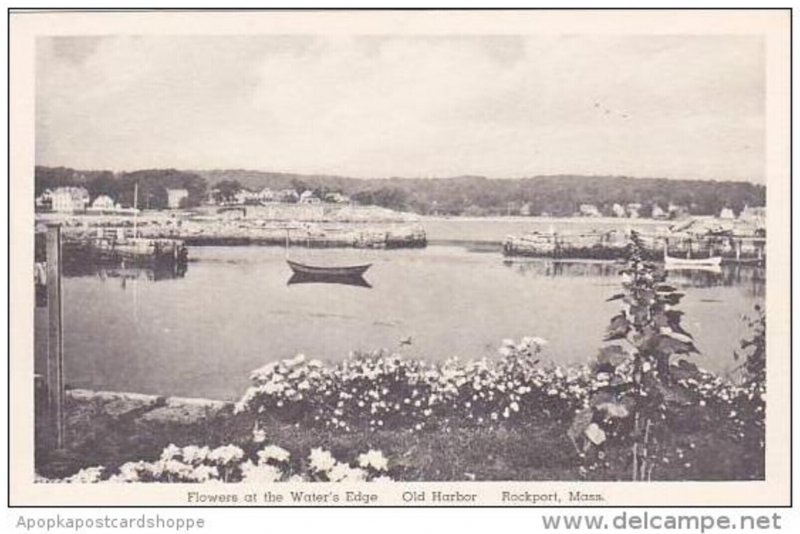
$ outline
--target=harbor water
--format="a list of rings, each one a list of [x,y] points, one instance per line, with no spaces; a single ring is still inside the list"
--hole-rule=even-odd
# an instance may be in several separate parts
[[[189,267],[180,276],[136,269],[91,271],[66,277],[63,284],[65,371],[67,385],[74,387],[232,400],[237,399],[248,384],[249,372],[269,362],[303,353],[309,357],[333,361],[343,359],[353,350],[389,349],[410,357],[441,361],[454,356],[464,359],[496,357],[502,339],[536,335],[549,341],[542,355],[542,365],[584,363],[593,358],[600,347],[608,319],[618,311],[618,303],[605,300],[619,290],[618,266],[607,262],[560,262],[549,260],[506,261],[497,251],[482,251],[459,245],[432,245],[425,249],[393,250],[291,249],[292,260],[323,265],[373,264],[363,277],[366,284],[292,283],[285,250],[279,247],[191,247]],[[686,294],[682,304],[685,328],[692,333],[702,354],[694,360],[701,366],[724,374],[737,365],[732,354],[748,331],[742,318],[764,299],[763,269],[752,267],[723,267],[722,272],[672,272],[669,280]],[[36,351],[46,350],[46,310],[36,310]]]

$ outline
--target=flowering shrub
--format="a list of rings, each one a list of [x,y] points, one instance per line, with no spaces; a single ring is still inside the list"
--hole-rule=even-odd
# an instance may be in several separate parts
[[[290,452],[275,445],[254,448],[250,454],[238,446],[228,445],[215,448],[192,446],[180,447],[170,445],[164,449],[158,460],[152,462],[134,461],[123,464],[115,473],[107,474],[102,466],[86,468],[67,478],[61,479],[49,479],[37,476],[36,482],[86,483],[115,482],[127,483],[136,482],[234,482],[257,483],[319,481],[327,482],[382,482],[391,481],[389,461],[381,451],[371,449],[359,455],[354,463],[340,462],[328,451],[321,448],[313,448],[305,461],[292,462]]]
[[[586,367],[543,367],[539,365],[539,355],[546,342],[542,338],[526,337],[518,343],[506,339],[499,350],[499,358],[463,362],[455,358],[440,364],[405,358],[382,351],[370,353],[356,353],[338,364],[326,365],[316,360],[307,360],[303,355],[287,360],[271,363],[253,372],[251,376],[253,383],[237,405],[237,410],[297,422],[302,421],[345,431],[366,427],[373,430],[402,428],[421,430],[442,419],[458,419],[465,424],[488,425],[509,420],[569,417],[591,391],[604,382],[604,378],[596,379]]]

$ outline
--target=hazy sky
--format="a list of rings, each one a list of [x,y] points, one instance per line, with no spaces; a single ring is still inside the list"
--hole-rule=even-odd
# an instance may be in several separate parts
[[[158,167],[197,168],[241,168],[307,173],[330,173],[365,177],[479,174],[496,178],[560,173],[607,174],[764,181],[764,65],[762,41],[757,37],[609,36],[331,37],[323,36],[149,37],[41,37],[37,42],[36,153],[37,164],[121,170]]]

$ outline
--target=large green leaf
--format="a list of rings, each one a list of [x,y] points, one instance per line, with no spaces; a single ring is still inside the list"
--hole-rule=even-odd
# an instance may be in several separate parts
[[[674,354],[686,354],[694,352],[698,352],[691,340],[687,341],[675,337],[676,333],[672,333],[668,334],[658,334],[655,340],[654,347],[658,352],[665,355]]]
[[[624,338],[631,329],[630,323],[625,314],[618,314],[612,318],[608,327],[607,328],[607,334],[605,340],[607,341]]]
[[[597,356],[597,362],[601,364],[607,364],[616,367],[627,359],[627,355],[622,346],[618,345],[608,345],[601,348]]]

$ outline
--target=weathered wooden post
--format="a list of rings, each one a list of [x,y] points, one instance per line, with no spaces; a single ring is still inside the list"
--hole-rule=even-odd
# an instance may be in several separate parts
[[[46,238],[47,284],[49,327],[49,339],[46,372],[48,411],[54,432],[55,447],[61,449],[64,445],[64,402],[63,359],[62,298],[61,284],[62,280],[61,271],[61,228],[59,224],[48,225]]]

